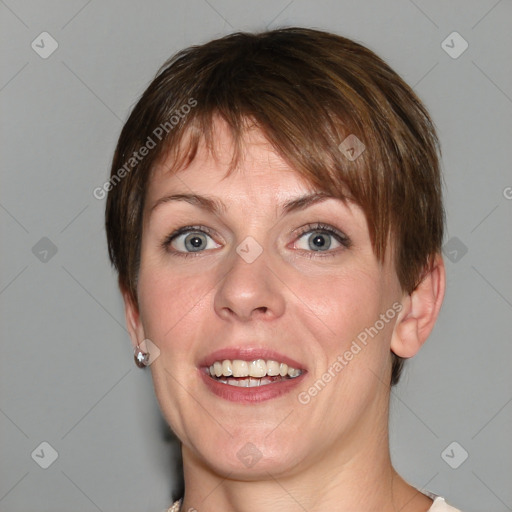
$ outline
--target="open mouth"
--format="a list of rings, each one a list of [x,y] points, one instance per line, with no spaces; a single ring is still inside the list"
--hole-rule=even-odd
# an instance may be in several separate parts
[[[258,359],[250,361],[240,360],[227,360],[215,361],[207,370],[210,377],[218,382],[232,386],[243,387],[258,387],[293,379],[301,375],[303,370],[294,368],[286,364],[273,360],[268,360]]]

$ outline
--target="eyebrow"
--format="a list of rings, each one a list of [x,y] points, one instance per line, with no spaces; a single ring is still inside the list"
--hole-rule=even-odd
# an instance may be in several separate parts
[[[175,201],[183,201],[198,207],[206,211],[214,214],[218,214],[226,211],[226,205],[220,200],[215,198],[193,194],[183,194],[179,193],[165,196],[158,199],[153,205],[150,210],[150,216],[156,208],[163,204]],[[286,202],[281,205],[282,215],[295,211],[303,210],[314,204],[330,199],[338,199],[333,196],[322,192],[315,192],[300,196]]]

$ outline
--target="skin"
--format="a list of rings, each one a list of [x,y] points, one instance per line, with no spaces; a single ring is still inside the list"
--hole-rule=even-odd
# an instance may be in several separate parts
[[[227,127],[217,119],[214,154],[201,145],[195,159],[186,169],[170,173],[171,162],[164,161],[154,169],[145,201],[137,307],[124,291],[126,318],[134,346],[146,338],[159,347],[160,354],[150,366],[157,398],[166,420],[182,442],[186,497],[181,510],[253,512],[270,509],[289,511],[377,511],[426,512],[433,501],[406,483],[393,469],[389,455],[388,434],[391,352],[411,358],[420,348],[433,328],[444,295],[445,275],[441,255],[437,256],[432,269],[411,296],[402,291],[389,252],[381,265],[372,251],[366,219],[359,206],[332,198],[283,215],[279,205],[313,190],[272,148],[257,127],[248,130],[244,139],[244,158],[235,172],[225,177],[233,149]],[[302,363],[307,373],[299,387],[278,398],[254,404],[233,403],[212,394],[199,377],[197,367],[202,358],[222,347],[247,345],[272,348]],[[299,403],[298,394],[309,389],[349,347],[362,330],[373,325],[395,303],[400,303],[403,309],[378,332],[329,383],[306,404]],[[205,249],[185,259],[173,251],[185,251],[183,235],[166,248],[161,244],[171,232],[185,225],[201,225],[213,230]],[[324,241],[332,241],[327,252],[314,251],[307,243],[317,234],[299,234],[299,228],[318,222],[327,223],[350,239],[348,248],[324,232]],[[160,198],[175,193],[192,193],[219,199],[226,205],[226,210],[215,214],[183,201],[167,201],[150,210]],[[250,235],[264,250],[254,262],[248,263],[237,254],[236,247]],[[249,468],[236,454],[250,441],[262,457]]]

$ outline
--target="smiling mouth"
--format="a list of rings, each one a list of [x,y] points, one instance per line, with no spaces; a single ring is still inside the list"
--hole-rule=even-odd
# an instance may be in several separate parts
[[[249,361],[241,360],[227,360],[216,361],[206,370],[209,376],[216,381],[228,385],[242,387],[258,387],[293,379],[303,374],[303,370],[294,368],[274,360],[268,360],[258,359]]]

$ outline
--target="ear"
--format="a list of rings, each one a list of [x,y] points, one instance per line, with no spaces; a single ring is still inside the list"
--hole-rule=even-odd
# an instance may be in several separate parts
[[[438,316],[444,296],[446,281],[444,262],[439,252],[434,259],[431,269],[427,271],[419,284],[412,293],[404,296],[402,302],[403,308],[398,317],[394,330],[391,342],[391,350],[398,356],[408,359],[417,353],[432,331]]]
[[[126,290],[122,289],[121,291],[124,303],[125,311],[125,317],[126,323],[134,349],[136,348],[139,343],[145,339],[144,331],[140,317],[138,306],[134,301],[130,293]]]

